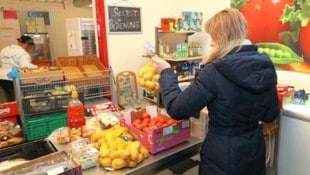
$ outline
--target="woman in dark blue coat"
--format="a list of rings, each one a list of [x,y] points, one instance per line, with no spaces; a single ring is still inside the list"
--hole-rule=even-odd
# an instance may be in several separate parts
[[[179,87],[177,77],[168,63],[160,58],[152,58],[154,66],[161,76],[159,81],[164,104],[169,115],[175,119],[186,119],[198,112],[206,106],[209,112],[209,129],[200,152],[201,160],[198,171],[200,175],[266,175],[265,160],[265,143],[262,129],[259,122],[273,122],[279,114],[279,108],[277,94],[276,90],[277,78],[274,66],[268,56],[257,52],[257,46],[253,45],[246,39],[247,29],[247,24],[241,13],[235,9],[226,9],[221,11],[207,21],[205,25],[205,29],[212,39],[211,44],[212,49],[209,53],[208,59],[203,69],[194,82],[182,92]]]

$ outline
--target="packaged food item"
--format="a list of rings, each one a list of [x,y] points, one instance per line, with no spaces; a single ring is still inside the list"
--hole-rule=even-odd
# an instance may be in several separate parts
[[[85,138],[81,139],[71,142],[69,147],[69,151],[72,155],[75,159],[76,158],[81,165],[82,169],[87,169],[96,166],[97,162],[97,157],[98,159],[99,154],[98,150],[92,145],[89,139]]]
[[[67,124],[69,128],[69,133],[70,141],[74,141],[79,139],[82,138],[83,134],[83,129],[85,126],[86,121],[84,115],[84,106],[82,102],[78,99],[78,94],[76,90],[72,91],[71,98],[72,98],[69,102],[68,106],[67,107],[67,115],[68,119],[67,120]]]

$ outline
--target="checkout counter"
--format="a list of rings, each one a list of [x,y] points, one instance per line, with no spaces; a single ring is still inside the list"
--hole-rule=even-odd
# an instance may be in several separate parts
[[[183,142],[171,148],[158,153],[153,155],[150,153],[149,157],[135,167],[133,168],[126,168],[118,170],[112,171],[106,170],[98,165],[95,167],[83,170],[83,175],[96,175],[100,174],[115,175],[139,175],[154,174],[172,166],[190,158],[198,154],[199,154],[200,150],[203,140],[198,138],[190,137],[188,141]],[[67,147],[64,145],[58,145],[52,142],[52,144],[56,149],[58,151],[65,149]]]

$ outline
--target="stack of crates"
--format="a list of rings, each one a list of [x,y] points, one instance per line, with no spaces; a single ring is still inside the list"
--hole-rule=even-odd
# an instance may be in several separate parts
[[[23,128],[24,134],[28,142],[30,141],[47,138],[54,130],[58,128],[67,126],[67,119],[66,108],[71,98],[71,91],[62,91],[65,86],[64,79],[59,79],[49,78],[54,81],[36,81],[28,79],[22,77],[19,81],[19,87],[18,88],[21,93],[18,98],[20,106],[21,112],[22,110],[21,117]],[[82,102],[84,102],[84,95],[80,93],[79,97]],[[63,78],[63,73],[61,76],[55,75]]]

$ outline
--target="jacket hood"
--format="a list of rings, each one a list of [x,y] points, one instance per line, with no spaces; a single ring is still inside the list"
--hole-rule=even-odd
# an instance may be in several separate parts
[[[277,78],[274,66],[269,57],[265,54],[261,54],[257,52],[257,46],[253,45],[244,45],[240,48],[238,47],[233,49],[229,54],[222,58],[214,61],[212,63],[221,74],[234,83],[254,93],[259,93],[268,90],[276,85],[277,81]]]

